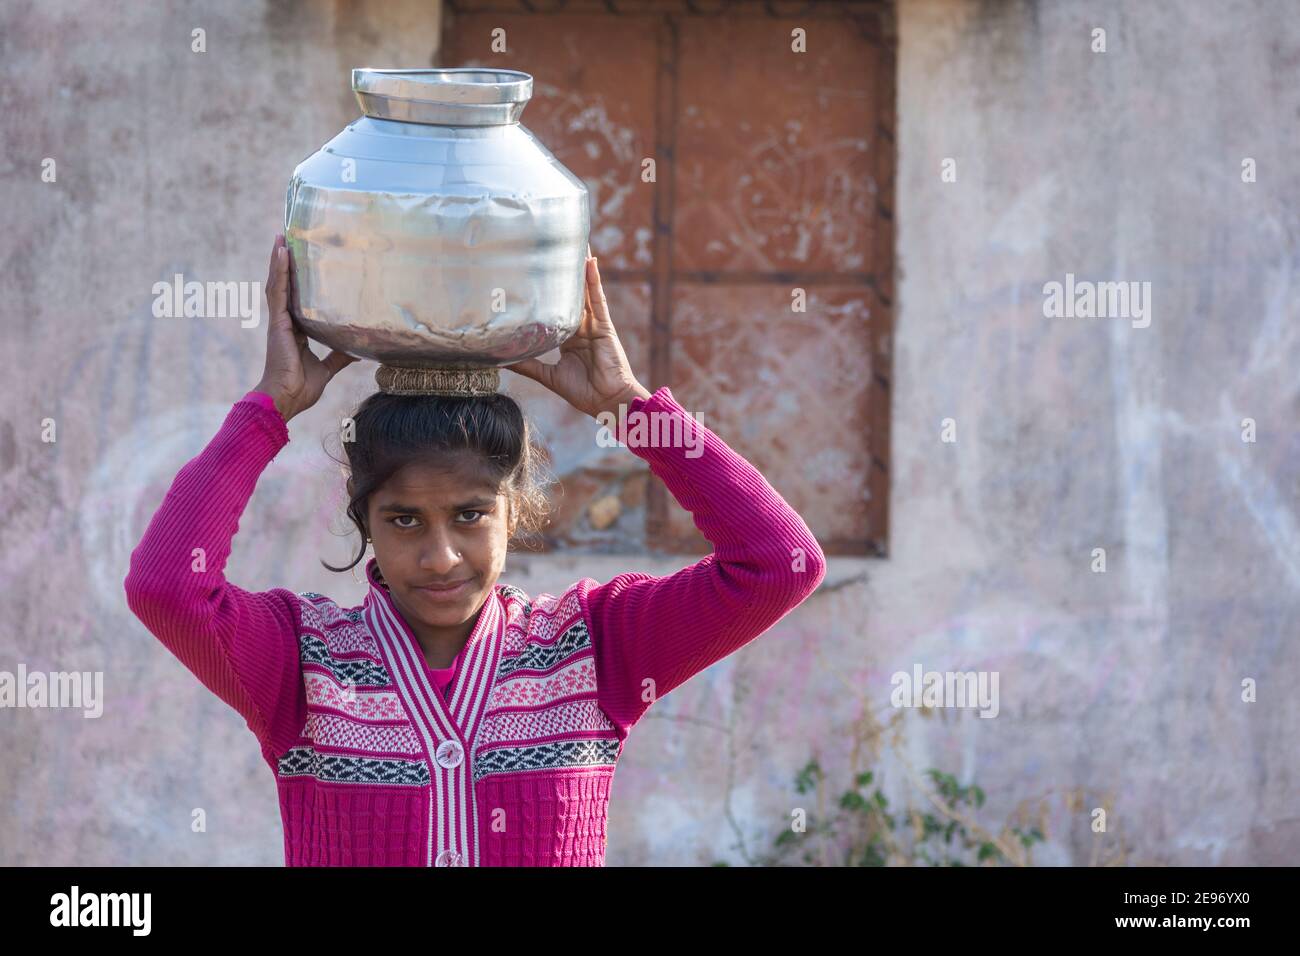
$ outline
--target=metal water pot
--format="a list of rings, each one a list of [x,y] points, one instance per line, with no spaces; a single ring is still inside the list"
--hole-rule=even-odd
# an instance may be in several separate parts
[[[474,69],[353,70],[352,87],[364,114],[296,167],[286,196],[285,233],[292,261],[291,311],[310,337],[330,347],[395,368],[496,368],[550,351],[575,332],[582,316],[590,223],[588,189],[518,120],[532,94],[532,76],[516,70]]]

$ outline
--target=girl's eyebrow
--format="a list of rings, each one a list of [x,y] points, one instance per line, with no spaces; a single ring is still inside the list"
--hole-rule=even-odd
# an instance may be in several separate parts
[[[415,506],[398,503],[391,503],[378,506],[377,511],[381,513],[408,514],[418,516],[424,514],[424,509]],[[480,497],[455,506],[456,512],[490,505],[495,503],[495,498]]]

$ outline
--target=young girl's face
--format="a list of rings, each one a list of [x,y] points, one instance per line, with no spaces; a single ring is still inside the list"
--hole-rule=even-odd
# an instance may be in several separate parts
[[[440,467],[422,463],[405,466],[369,498],[367,522],[380,571],[399,609],[417,635],[450,641],[467,636],[460,628],[479,611],[503,569],[513,522],[508,496],[500,491],[469,456],[459,454]],[[429,586],[458,585],[455,590],[438,593]]]

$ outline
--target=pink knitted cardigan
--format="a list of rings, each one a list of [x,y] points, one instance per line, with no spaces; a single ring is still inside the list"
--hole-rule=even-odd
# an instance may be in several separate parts
[[[251,593],[226,581],[223,573],[239,521],[262,472],[289,440],[286,423],[265,395],[250,394],[236,403],[207,447],[180,470],[131,558],[125,589],[129,608],[181,663],[245,719],[277,781],[287,865],[604,865],[610,784],[628,733],[655,700],[768,630],[816,589],[825,576],[825,555],[802,519],[747,461],[681,408],[666,386],[630,405],[628,415],[699,431],[685,447],[624,432],[629,449],[648,463],[714,547],[713,553],[673,574],[621,573],[602,584],[585,577],[556,595],[529,595],[499,581],[477,614],[474,630],[456,662],[440,674],[427,667],[418,642],[380,583],[374,558],[365,565],[369,590],[362,605],[343,606],[318,593],[275,589]]]

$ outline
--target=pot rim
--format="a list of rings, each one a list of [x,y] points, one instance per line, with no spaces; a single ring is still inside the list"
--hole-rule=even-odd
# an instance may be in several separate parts
[[[490,105],[526,103],[532,96],[533,76],[522,71],[481,67],[427,68],[406,69],[354,68],[352,72],[352,88],[355,93],[414,102],[448,105]]]

